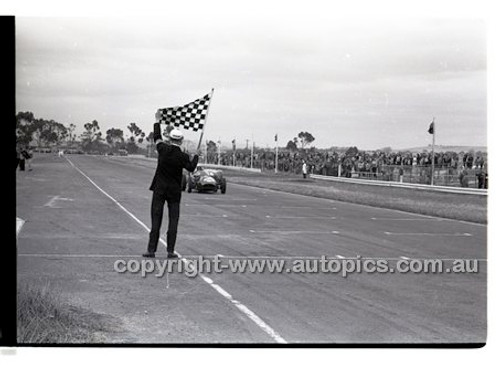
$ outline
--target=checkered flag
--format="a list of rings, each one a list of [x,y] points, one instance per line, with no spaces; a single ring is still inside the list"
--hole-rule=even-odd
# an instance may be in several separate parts
[[[183,106],[158,109],[156,116],[158,123],[163,124],[171,125],[178,127],[182,127],[188,130],[198,131],[199,129],[203,130],[204,123],[207,117],[209,104],[212,94],[208,94],[203,97]]]

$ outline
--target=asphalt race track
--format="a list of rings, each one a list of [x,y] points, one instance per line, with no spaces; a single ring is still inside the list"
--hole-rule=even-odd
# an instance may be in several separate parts
[[[229,176],[227,194],[183,193],[177,249],[187,263],[200,256],[212,258],[218,255],[222,260],[239,259],[318,259],[323,256],[333,259],[387,259],[392,265],[403,259],[440,259],[450,262],[454,259],[478,259],[479,273],[351,273],[347,277],[331,272],[234,273],[227,271],[190,277],[183,273],[173,272],[161,277],[116,272],[113,266],[116,260],[140,260],[147,247],[151,193],[148,189],[156,166],[154,162],[132,163],[123,158],[99,156],[71,155],[62,158],[50,155],[38,155],[33,162],[33,172],[17,172],[17,217],[25,221],[18,235],[18,282],[47,283],[63,292],[73,303],[116,318],[120,321],[121,329],[106,336],[109,343],[416,343],[478,343],[486,341],[486,226],[290,194],[233,184]],[[158,260],[165,260],[164,244],[159,244]]]

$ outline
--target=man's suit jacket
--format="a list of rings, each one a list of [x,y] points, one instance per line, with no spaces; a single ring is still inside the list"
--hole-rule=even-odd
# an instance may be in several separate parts
[[[157,145],[158,157],[158,163],[154,177],[150,187],[150,190],[166,195],[169,199],[176,200],[180,200],[181,195],[182,171],[183,168],[191,172],[195,171],[198,161],[198,157],[196,154],[191,161],[189,155],[181,151],[180,147],[175,145],[162,142],[160,134],[159,138],[156,133],[155,136],[155,141],[161,141]],[[159,128],[157,128],[155,123],[155,133]]]

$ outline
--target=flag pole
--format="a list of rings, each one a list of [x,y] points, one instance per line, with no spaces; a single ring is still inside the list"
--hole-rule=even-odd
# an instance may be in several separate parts
[[[236,166],[235,160],[236,148],[236,141],[234,136],[232,143],[233,154],[232,155],[233,160],[232,160],[233,162],[233,166]]]
[[[253,164],[254,148],[254,136],[252,132],[252,143],[251,152],[250,165],[252,166],[250,166],[253,170]]]
[[[220,165],[220,161],[221,149],[220,151],[221,145],[221,141],[220,136],[217,142],[217,152],[218,150],[217,159],[217,165]]]
[[[208,141],[206,141],[205,150],[205,164],[209,163],[208,162]]]
[[[206,118],[203,127],[200,137],[197,149],[197,152],[200,148],[201,144],[203,138],[204,132],[208,118],[208,116],[209,110],[213,95],[214,91],[214,88],[212,88],[208,106],[207,107]]]
[[[279,172],[278,171],[278,142],[277,133],[275,136],[275,146],[276,144],[275,151],[275,173]]]
[[[436,128],[435,119],[433,116],[433,122],[432,120],[433,128],[432,138],[432,142],[431,161],[432,159],[431,166],[431,186],[435,185],[434,184],[434,176],[435,164],[435,160],[434,156],[435,156],[434,150],[435,142],[435,136]]]

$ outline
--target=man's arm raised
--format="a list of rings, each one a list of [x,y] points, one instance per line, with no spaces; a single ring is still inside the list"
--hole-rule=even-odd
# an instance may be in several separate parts
[[[153,136],[153,140],[155,143],[156,144],[163,142],[161,132],[160,123],[154,123]]]

